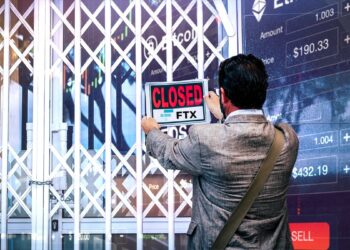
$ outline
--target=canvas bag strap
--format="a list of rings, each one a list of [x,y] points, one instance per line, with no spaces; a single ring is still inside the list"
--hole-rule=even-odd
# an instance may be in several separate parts
[[[259,169],[246,194],[241,201],[229,218],[224,227],[219,234],[214,243],[212,249],[215,250],[223,250],[227,246],[230,241],[250,208],[259,194],[267,180],[270,174],[281,151],[284,144],[284,137],[281,131],[275,129],[274,139],[266,157],[262,163]]]

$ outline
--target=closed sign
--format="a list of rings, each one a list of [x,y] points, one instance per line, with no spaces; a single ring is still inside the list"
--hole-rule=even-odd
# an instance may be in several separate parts
[[[210,123],[210,115],[205,104],[203,97],[208,92],[207,81],[199,80],[194,80],[192,81],[158,83],[155,82],[151,83],[146,83],[146,111],[148,116],[151,116],[157,120],[161,125],[180,125],[185,124],[206,123]]]

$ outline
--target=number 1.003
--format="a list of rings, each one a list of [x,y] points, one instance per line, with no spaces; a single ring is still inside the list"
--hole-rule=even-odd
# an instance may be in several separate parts
[[[315,14],[315,17],[317,22],[320,21],[327,19],[334,16],[335,12],[334,8],[330,8],[332,9],[328,9]]]

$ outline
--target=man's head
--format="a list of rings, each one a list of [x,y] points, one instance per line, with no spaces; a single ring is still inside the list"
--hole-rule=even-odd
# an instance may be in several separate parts
[[[225,97],[236,107],[240,109],[261,109],[266,99],[266,92],[268,85],[268,76],[266,72],[265,67],[262,61],[251,54],[247,55],[239,54],[223,61],[220,65],[219,72],[219,85],[224,91]]]

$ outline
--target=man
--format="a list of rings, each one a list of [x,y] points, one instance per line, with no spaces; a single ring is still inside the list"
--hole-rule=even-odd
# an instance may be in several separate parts
[[[146,141],[147,150],[151,156],[157,158],[162,166],[168,169],[177,169],[185,171],[193,175],[193,202],[191,222],[187,233],[189,236],[188,249],[210,249],[213,243],[229,217],[244,196],[249,186],[266,156],[273,139],[275,131],[274,125],[267,121],[261,110],[266,98],[266,91],[268,86],[266,70],[261,60],[251,55],[237,55],[222,62],[219,71],[220,100],[212,91],[204,98],[210,110],[219,120],[223,116],[227,116],[223,124],[193,125],[189,130],[188,137],[181,140],[172,138],[162,133],[157,122],[152,118],[143,118],[142,127],[147,136]],[[292,249],[288,221],[286,198],[286,194],[291,173],[297,156],[298,142],[297,136],[293,129],[286,124],[281,124],[275,127],[283,132],[285,141],[283,148],[268,179],[259,195],[228,245],[226,249]]]

